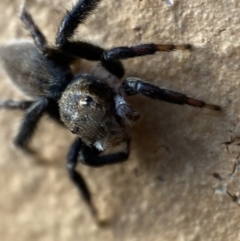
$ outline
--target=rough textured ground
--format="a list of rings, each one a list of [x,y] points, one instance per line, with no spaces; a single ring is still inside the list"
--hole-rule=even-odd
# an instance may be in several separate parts
[[[35,157],[26,155],[14,147],[12,143],[23,113],[1,110],[0,115],[0,241],[54,240],[63,241],[69,240],[142,241],[183,241],[198,240],[213,241],[240,240],[240,208],[238,204],[240,192],[240,171],[238,158],[240,153],[239,141],[240,131],[240,80],[240,3],[236,0],[229,1],[219,0],[174,1],[174,6],[168,7],[168,1],[144,0],[140,1],[116,0],[105,0],[84,25],[79,28],[78,36],[108,48],[120,45],[131,45],[145,42],[168,43],[189,43],[194,46],[192,52],[159,53],[155,55],[124,61],[126,68],[126,76],[135,76],[148,80],[153,83],[223,107],[223,111],[219,113],[212,111],[152,101],[143,97],[137,97],[128,101],[141,113],[142,118],[133,128],[132,152],[128,163],[97,169],[79,166],[93,193],[95,202],[102,218],[109,219],[109,225],[104,228],[96,227],[84,203],[69,180],[65,168],[65,157],[73,135],[44,116],[31,145],[39,152]],[[28,8],[50,41],[54,43],[54,36],[59,22],[67,7],[71,5],[73,1],[57,0],[28,0]],[[0,0],[0,43],[16,38],[29,38],[17,16],[20,1],[12,0]],[[25,97],[12,86],[5,75],[1,73],[1,80],[0,96],[5,98],[24,99]]]

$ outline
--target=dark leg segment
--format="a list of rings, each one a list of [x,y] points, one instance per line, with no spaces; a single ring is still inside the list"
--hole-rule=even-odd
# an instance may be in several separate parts
[[[20,130],[16,138],[15,139],[15,144],[19,147],[25,149],[26,149],[26,145],[29,140],[33,134],[36,127],[37,123],[42,115],[46,109],[48,105],[48,100],[44,98],[39,99],[36,103],[34,103],[26,110],[26,114],[21,125]]]
[[[84,22],[84,21],[92,11],[96,8],[98,4],[101,0],[79,0],[71,10],[67,12],[66,16],[65,16],[60,25],[56,38],[56,45],[61,48],[74,34],[74,32],[78,25]]]
[[[104,52],[103,57],[105,61],[117,60],[122,59],[132,58],[140,56],[150,55],[156,53],[154,52],[161,51],[168,52],[178,50],[184,50],[189,49],[192,47],[188,44],[180,45],[167,45],[155,44],[151,43],[149,44],[144,44],[138,45],[131,47],[124,47],[126,46],[113,48]]]
[[[122,78],[124,75],[124,68],[122,64],[119,60],[112,60],[106,61],[102,56],[101,61],[101,63],[104,68],[109,72],[119,78]]]
[[[20,18],[23,23],[24,23],[25,27],[29,32],[33,39],[35,44],[40,51],[44,54],[47,54],[48,52],[48,45],[47,41],[45,37],[42,33],[38,27],[34,22],[31,15],[29,14],[25,8],[25,6],[23,6],[21,12]]]
[[[102,66],[112,74],[119,78],[123,77],[124,73],[124,69],[122,64],[119,60],[105,61],[102,57],[102,56],[105,50],[102,48],[98,46],[94,45],[90,43],[78,41],[68,41],[63,45],[61,46],[61,50],[62,50],[66,53],[71,54],[69,55],[75,56],[92,61],[97,61],[101,60]]]
[[[8,100],[4,100],[0,99],[0,108],[11,109],[16,109],[25,110],[29,107],[35,102],[31,101],[22,101]]]
[[[123,162],[126,161],[129,155],[130,151],[130,140],[129,140],[125,143],[127,144],[126,151],[124,152],[120,152],[106,155],[100,156],[101,151],[100,151],[94,147],[90,147],[82,143],[82,147],[79,153],[82,156],[83,160],[80,160],[83,164],[95,167],[100,167],[106,165],[110,165]]]
[[[68,41],[70,42],[66,42],[61,48],[63,51],[74,56],[78,56],[78,57],[86,59],[92,61],[99,61],[104,51],[104,49],[100,47],[86,42],[78,41]]]
[[[127,160],[129,153],[130,139],[127,143],[127,152],[123,152],[102,156],[98,155],[102,152],[93,147],[89,147],[84,144],[78,137],[74,142],[70,148],[67,159],[67,168],[71,179],[78,189],[85,201],[88,205],[90,209],[92,214],[97,218],[97,213],[96,209],[93,204],[91,198],[91,194],[83,178],[75,169],[78,162],[78,158],[81,156],[82,159],[81,162],[87,165],[98,167],[105,165],[118,163]]]
[[[48,114],[48,116],[49,116],[55,121],[59,124],[63,126],[64,126],[63,122],[61,120],[60,116],[58,103],[55,101],[49,100],[49,103],[46,110],[46,114]]]
[[[97,213],[96,209],[93,204],[91,198],[91,194],[83,178],[75,169],[78,162],[78,158],[79,152],[81,148],[81,139],[80,141],[78,137],[74,142],[70,148],[67,158],[67,167],[69,174],[70,178],[77,187],[80,193],[81,193],[84,200],[88,205],[90,209],[92,214],[96,217],[97,217]]]
[[[0,99],[0,108],[8,109],[13,110],[25,110],[35,103],[34,101],[24,101],[8,100],[4,100]],[[49,103],[46,109],[46,113],[53,119],[60,124],[63,125],[63,124],[60,118],[59,109],[57,102],[53,101],[49,101]]]
[[[186,95],[180,93],[165,89],[162,89],[147,82],[143,81],[140,79],[132,77],[130,77],[125,80],[122,85],[124,90],[126,94],[130,96],[130,95],[141,94],[151,98],[159,100],[177,104],[182,105],[184,104],[196,107],[202,107],[214,110],[221,110],[221,107],[203,102],[186,96]]]
[[[105,50],[98,46],[94,45],[90,43],[80,41],[76,41],[70,40],[74,34],[74,32],[79,24],[83,23],[90,13],[96,8],[98,4],[101,0],[79,0],[76,4],[71,10],[67,12],[66,16],[63,19],[60,25],[56,38],[56,46],[65,52],[71,55],[75,56],[92,61],[98,61],[102,59],[102,66],[112,74],[119,78],[123,77],[124,73],[124,68],[120,61],[116,60],[105,61],[102,57]]]

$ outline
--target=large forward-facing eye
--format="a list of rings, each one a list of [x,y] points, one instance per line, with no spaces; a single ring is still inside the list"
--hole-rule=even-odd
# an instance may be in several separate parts
[[[90,106],[93,101],[92,97],[88,96],[81,98],[79,102],[80,106],[81,106],[85,107]]]

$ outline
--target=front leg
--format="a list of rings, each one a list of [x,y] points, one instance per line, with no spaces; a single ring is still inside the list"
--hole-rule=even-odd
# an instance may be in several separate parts
[[[196,107],[206,108],[214,110],[221,110],[221,107],[203,102],[189,97],[183,94],[169,90],[160,88],[142,80],[138,78],[133,77],[129,77],[123,82],[122,86],[124,91],[126,95],[130,96],[132,95],[141,94],[151,98],[176,104],[182,105],[184,104]]]
[[[167,45],[150,43],[151,44],[142,44],[130,47],[125,46],[117,47],[110,49],[105,51],[103,55],[103,61],[111,61],[115,60],[132,58],[141,56],[150,55],[151,55],[157,52],[169,52],[179,50],[186,50],[191,48],[191,45],[189,44],[178,45],[170,44]]]
[[[77,187],[80,193],[81,193],[84,200],[88,205],[94,217],[98,216],[97,215],[97,213],[96,209],[92,203],[91,196],[91,194],[88,187],[80,173],[79,173],[75,170],[78,162],[78,155],[81,148],[81,139],[80,141],[78,137],[73,143],[70,148],[67,158],[67,167],[69,175],[69,176],[72,181]]]
[[[83,23],[85,20],[91,13],[97,7],[101,0],[79,0],[73,7],[72,9],[67,12],[60,25],[56,38],[56,46],[67,54],[92,61],[100,61],[105,50],[100,47],[87,42],[81,41],[76,41],[72,38],[78,25]],[[123,77],[124,73],[124,68],[120,61],[116,60],[109,60],[106,64],[103,60],[102,63],[103,67],[107,70],[112,74],[119,78]]]
[[[100,47],[87,42],[70,40],[64,43],[64,45],[60,46],[60,49],[66,53],[70,55],[91,61],[101,61],[102,66],[110,73],[114,75],[119,78],[122,78],[124,74],[124,68],[122,64],[119,60],[113,60],[105,61],[102,57],[105,50],[104,49]]]
[[[29,141],[33,134],[38,122],[46,109],[47,109],[48,105],[48,100],[45,98],[40,98],[37,102],[33,103],[26,111],[25,117],[24,118],[20,127],[20,130],[14,141],[15,145],[25,150],[27,150],[26,144]]]
[[[74,34],[75,31],[79,24],[82,24],[85,20],[90,14],[97,6],[101,0],[78,0],[71,10],[67,11],[67,12],[60,25],[56,38],[56,46],[60,48],[70,40]]]
[[[82,158],[81,160],[80,158],[80,162],[86,165],[88,165],[94,167],[100,167],[102,166],[115,164],[123,162],[127,160],[129,156],[130,152],[130,139],[126,141],[126,150],[124,151],[111,154],[103,155],[99,155],[103,152],[101,151],[100,151],[95,147],[90,147],[82,143],[81,149],[79,153]]]
[[[118,163],[127,160],[129,153],[130,141],[127,142],[127,151],[103,156],[99,156],[101,152],[94,147],[88,147],[77,137],[70,148],[67,158],[67,167],[70,178],[77,188],[81,194],[84,200],[87,204],[92,214],[99,224],[99,221],[96,208],[92,202],[92,197],[88,187],[86,183],[80,173],[76,171],[76,168],[80,154],[82,158],[81,162],[84,164],[96,167],[99,167],[105,165]]]
[[[178,45],[169,44],[169,45],[155,44],[153,43],[149,44],[142,44],[130,47],[125,46],[117,47],[104,51],[104,52],[101,59],[101,65],[111,73],[120,78],[123,77],[124,72],[120,72],[119,70],[120,70],[119,66],[117,65],[119,60],[124,59],[132,58],[142,56],[154,54],[156,52],[161,51],[168,52],[178,50],[184,50],[189,49],[192,47],[188,44]],[[113,66],[116,65],[116,67]]]

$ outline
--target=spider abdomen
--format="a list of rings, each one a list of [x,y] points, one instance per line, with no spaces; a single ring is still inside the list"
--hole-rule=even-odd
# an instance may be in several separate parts
[[[36,47],[33,43],[24,41],[15,42],[1,47],[0,56],[1,61],[4,68],[7,73],[15,84],[26,94],[32,97],[37,98],[43,96],[52,99],[58,99],[72,78],[72,75],[70,69],[67,65],[65,66],[61,66],[57,65],[54,61],[49,58],[45,57]]]

